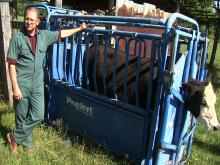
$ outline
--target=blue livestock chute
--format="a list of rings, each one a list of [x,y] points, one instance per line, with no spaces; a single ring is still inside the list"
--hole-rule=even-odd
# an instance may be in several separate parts
[[[208,40],[207,36],[200,32],[199,27],[196,21],[188,17],[178,13],[172,14],[167,21],[151,18],[139,18],[112,16],[105,16],[81,15],[68,12],[59,9],[48,9],[48,14],[46,28],[51,29],[61,27],[60,22],[62,22],[62,28],[67,29],[77,26],[82,22],[86,22],[90,27],[74,36],[65,39],[61,42],[54,43],[51,49],[51,55],[49,91],[49,105],[48,120],[53,120],[60,118],[74,131],[82,135],[95,139],[97,143],[101,144],[119,155],[127,155],[138,164],[175,164],[184,163],[189,156],[192,142],[193,134],[197,124],[196,121],[184,107],[184,94],[181,84],[187,82],[191,76],[198,80],[203,80],[207,73],[205,66]],[[139,27],[143,29],[152,29],[149,33],[134,31],[139,28],[133,28],[133,31],[126,30],[126,27]],[[186,23],[181,26],[180,22]],[[158,30],[161,33],[154,33]],[[119,30],[121,26],[123,30]]]

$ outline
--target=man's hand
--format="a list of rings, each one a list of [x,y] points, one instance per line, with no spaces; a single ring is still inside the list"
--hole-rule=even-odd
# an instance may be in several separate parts
[[[19,87],[17,87],[17,88],[13,90],[13,95],[16,101],[17,100],[21,100],[22,98],[23,97]]]
[[[82,22],[80,26],[80,29],[83,30],[87,28],[87,26],[85,22]]]
[[[10,64],[9,66],[9,70],[10,78],[12,83],[13,95],[15,100],[21,100],[23,96],[22,95],[21,91],[18,85],[17,79],[16,66],[14,64]]]

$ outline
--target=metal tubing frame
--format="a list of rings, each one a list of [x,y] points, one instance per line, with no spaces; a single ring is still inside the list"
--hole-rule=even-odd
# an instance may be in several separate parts
[[[128,26],[128,25],[132,26],[143,27],[164,28],[164,22],[158,19],[141,19],[128,17],[124,17],[98,16],[72,16],[61,14],[51,14],[50,17],[69,19],[70,18],[74,18],[74,20],[78,20],[83,21],[88,20],[88,23],[101,24],[114,24],[124,26]],[[198,25],[196,21],[179,13],[174,13],[176,14],[171,15],[166,23],[166,33],[168,33],[173,26],[176,19],[181,19],[189,22],[194,25],[194,30],[189,29],[180,27],[182,28],[176,30],[176,40],[178,40],[178,35],[182,35],[191,39],[191,43],[188,48],[189,50],[187,58],[186,63],[192,62],[192,58],[195,60],[196,56],[197,48],[198,47],[194,45],[197,44],[199,40],[205,40],[206,38],[200,36],[199,29]],[[156,100],[152,127],[151,125],[151,130],[154,129],[153,134],[151,134],[150,142],[152,142],[150,146],[148,146],[148,152],[146,160],[149,162],[152,162],[152,153],[154,146],[156,131],[159,126],[159,114],[160,110],[159,99]],[[113,36],[117,35],[133,37],[149,38],[153,39],[155,37],[159,39],[161,35],[147,35],[140,33],[133,32],[113,31],[109,30],[109,35]],[[161,140],[162,148],[167,149],[176,150],[180,147],[175,145],[167,143]],[[195,71],[190,69],[190,67],[186,67],[184,70],[183,82],[187,81],[189,76]],[[169,105],[169,101],[172,96],[170,94],[166,95],[165,109],[164,116],[161,118],[166,118]],[[166,48],[162,55],[164,59],[162,68],[165,70],[167,55],[167,47],[167,40],[164,44]],[[159,81],[159,88],[157,92],[157,98],[160,98],[161,92],[164,85]],[[165,129],[164,128],[165,124],[163,120],[161,128],[161,139],[163,139]],[[90,29],[87,29],[86,32],[100,32],[103,30]],[[175,62],[175,57],[171,57],[174,58],[169,68],[169,71],[172,71],[172,68]],[[195,128],[194,126],[193,128],[188,136],[192,139],[193,132]],[[195,35],[197,31],[196,43],[194,43]],[[117,52],[116,50],[113,57],[116,58]],[[190,145],[187,152],[188,154],[190,150]],[[176,54],[177,50],[175,48],[174,54]],[[132,22],[132,24],[129,24],[128,20]],[[102,31],[106,33],[107,29]],[[183,131],[180,136],[183,137]],[[202,62],[206,61],[204,58]],[[116,73],[114,71],[114,78]],[[90,21],[94,19],[96,21]],[[105,22],[109,20],[111,22]],[[191,58],[191,54],[194,56]],[[180,142],[181,140],[183,138],[180,138]],[[114,97],[117,99],[117,96]],[[115,84],[115,77],[114,82]],[[126,57],[127,60],[127,54]],[[117,48],[117,43],[116,46]],[[140,56],[140,51],[139,54]]]

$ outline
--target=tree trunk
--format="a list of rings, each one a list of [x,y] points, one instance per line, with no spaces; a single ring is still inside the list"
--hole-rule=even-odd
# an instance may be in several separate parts
[[[214,40],[212,52],[209,64],[209,65],[211,68],[214,64],[215,59],[218,46],[220,35],[220,31],[219,30],[220,26],[218,22],[217,25],[215,27]]]
[[[180,12],[180,0],[176,0],[176,12]]]
[[[9,6],[9,2],[0,2],[0,61],[1,73],[0,82],[3,83],[3,90],[4,98],[5,100],[10,102],[11,103],[13,102],[12,95],[12,91],[10,79],[8,72],[8,66],[6,62],[7,51],[9,46],[9,41],[11,37],[11,28],[10,17]]]
[[[51,6],[62,7],[62,0],[50,0],[49,5]]]
[[[61,7],[62,9],[62,0],[55,0],[55,6],[57,7]]]

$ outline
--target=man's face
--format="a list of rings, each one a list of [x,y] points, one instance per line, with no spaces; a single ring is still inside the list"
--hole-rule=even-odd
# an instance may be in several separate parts
[[[24,21],[25,25],[25,30],[26,28],[27,32],[33,32],[38,24],[39,24],[39,19],[37,15],[37,12],[34,10],[28,10],[27,9],[26,14]]]

